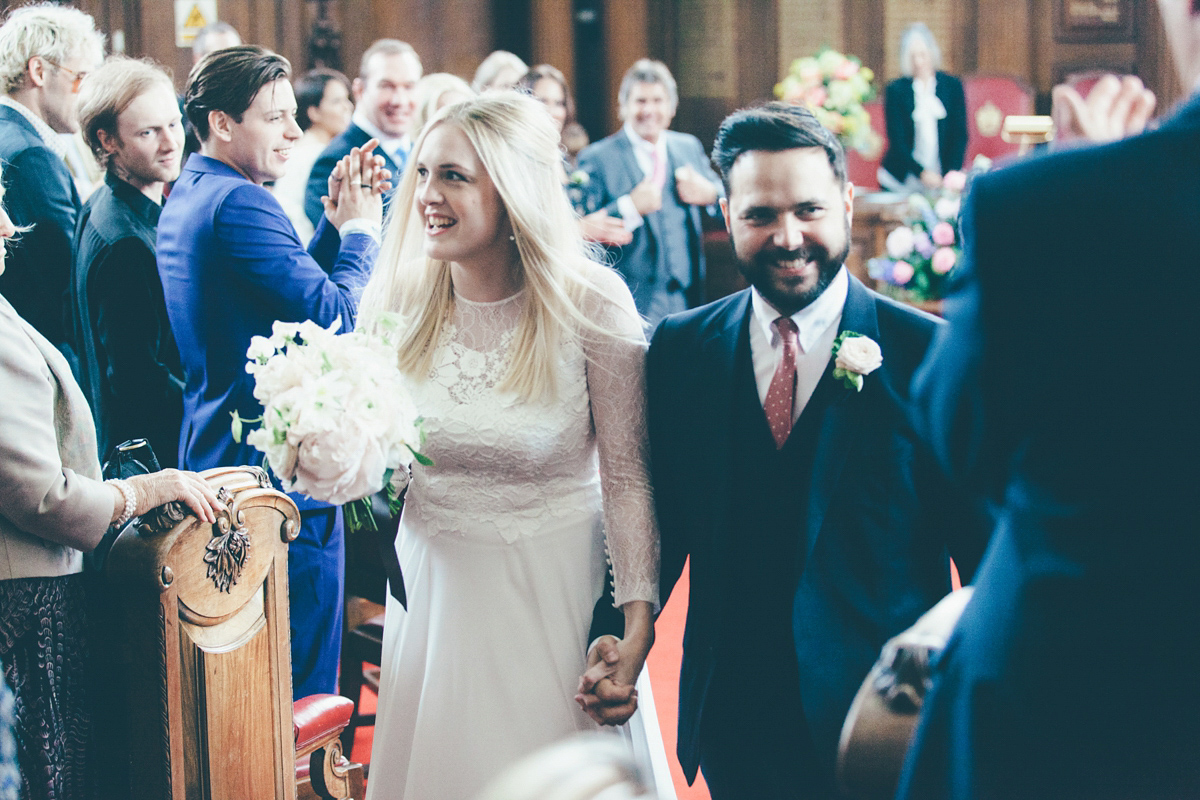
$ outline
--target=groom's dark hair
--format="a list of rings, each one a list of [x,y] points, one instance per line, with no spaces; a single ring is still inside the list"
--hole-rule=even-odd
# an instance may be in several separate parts
[[[200,141],[207,141],[210,132],[208,116],[211,111],[223,111],[239,123],[262,87],[282,78],[291,79],[291,63],[282,56],[255,45],[242,45],[213,51],[196,64],[189,75],[184,94],[184,110]]]
[[[738,158],[747,151],[779,151],[800,148],[820,148],[825,151],[835,177],[843,185],[846,180],[845,152],[835,136],[819,122],[812,112],[803,106],[780,102],[771,102],[763,105],[734,112],[722,122],[715,140],[711,158],[722,178],[727,197],[730,191],[729,174]]]

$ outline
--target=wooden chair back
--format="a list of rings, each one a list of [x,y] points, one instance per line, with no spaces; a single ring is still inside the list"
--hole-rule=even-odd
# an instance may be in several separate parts
[[[124,648],[120,669],[129,704],[128,744],[131,797],[158,800],[226,800],[233,798],[292,800],[296,797],[296,756],[290,663],[287,576],[288,543],[299,533],[299,514],[292,500],[272,488],[265,472],[253,466],[210,470],[202,474],[230,509],[212,526],[170,503],[118,536],[104,569],[120,611]]]

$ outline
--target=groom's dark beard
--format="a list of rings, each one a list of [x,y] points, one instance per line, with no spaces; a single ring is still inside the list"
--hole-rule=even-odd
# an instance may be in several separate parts
[[[850,225],[847,217],[843,244],[839,252],[831,255],[828,249],[816,242],[809,242],[796,249],[786,250],[775,248],[761,250],[748,260],[741,259],[731,231],[731,242],[741,275],[779,312],[789,316],[808,306],[827,289],[848,256],[850,244]],[[817,282],[807,290],[800,290],[776,279],[772,268],[780,262],[814,262],[817,267]]]

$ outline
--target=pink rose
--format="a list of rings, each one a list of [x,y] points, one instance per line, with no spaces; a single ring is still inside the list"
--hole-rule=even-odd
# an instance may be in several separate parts
[[[957,255],[954,250],[948,247],[941,247],[932,255],[931,267],[935,273],[944,275],[953,269],[957,260]]]
[[[853,61],[846,59],[834,70],[833,77],[839,80],[848,80],[854,76],[858,71],[858,67]]]
[[[949,246],[954,244],[956,239],[955,231],[952,225],[946,222],[941,222],[934,227],[931,233],[934,244],[944,247]]]
[[[898,261],[893,265],[892,276],[892,282],[901,286],[905,285],[914,277],[914,269],[908,262],[902,261]]]
[[[827,98],[827,92],[823,87],[819,86],[808,91],[805,97],[805,102],[812,107],[819,107],[823,106]]]
[[[944,175],[943,180],[943,187],[947,190],[955,192],[960,192],[965,188],[966,182],[966,175],[962,171],[956,170],[951,170]]]

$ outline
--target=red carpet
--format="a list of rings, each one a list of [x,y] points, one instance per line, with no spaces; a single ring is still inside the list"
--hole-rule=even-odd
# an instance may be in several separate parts
[[[688,572],[686,567],[656,625],[656,642],[647,662],[659,719],[673,779],[679,800],[709,800],[709,794],[701,776],[697,776],[695,785],[688,787],[675,755],[677,722],[679,670],[682,656],[682,639],[686,616],[688,587]],[[357,730],[351,757],[354,761],[365,764],[369,762],[373,737],[373,727],[362,727]],[[376,707],[376,695],[368,689],[363,689],[361,701],[362,713],[372,713]]]

